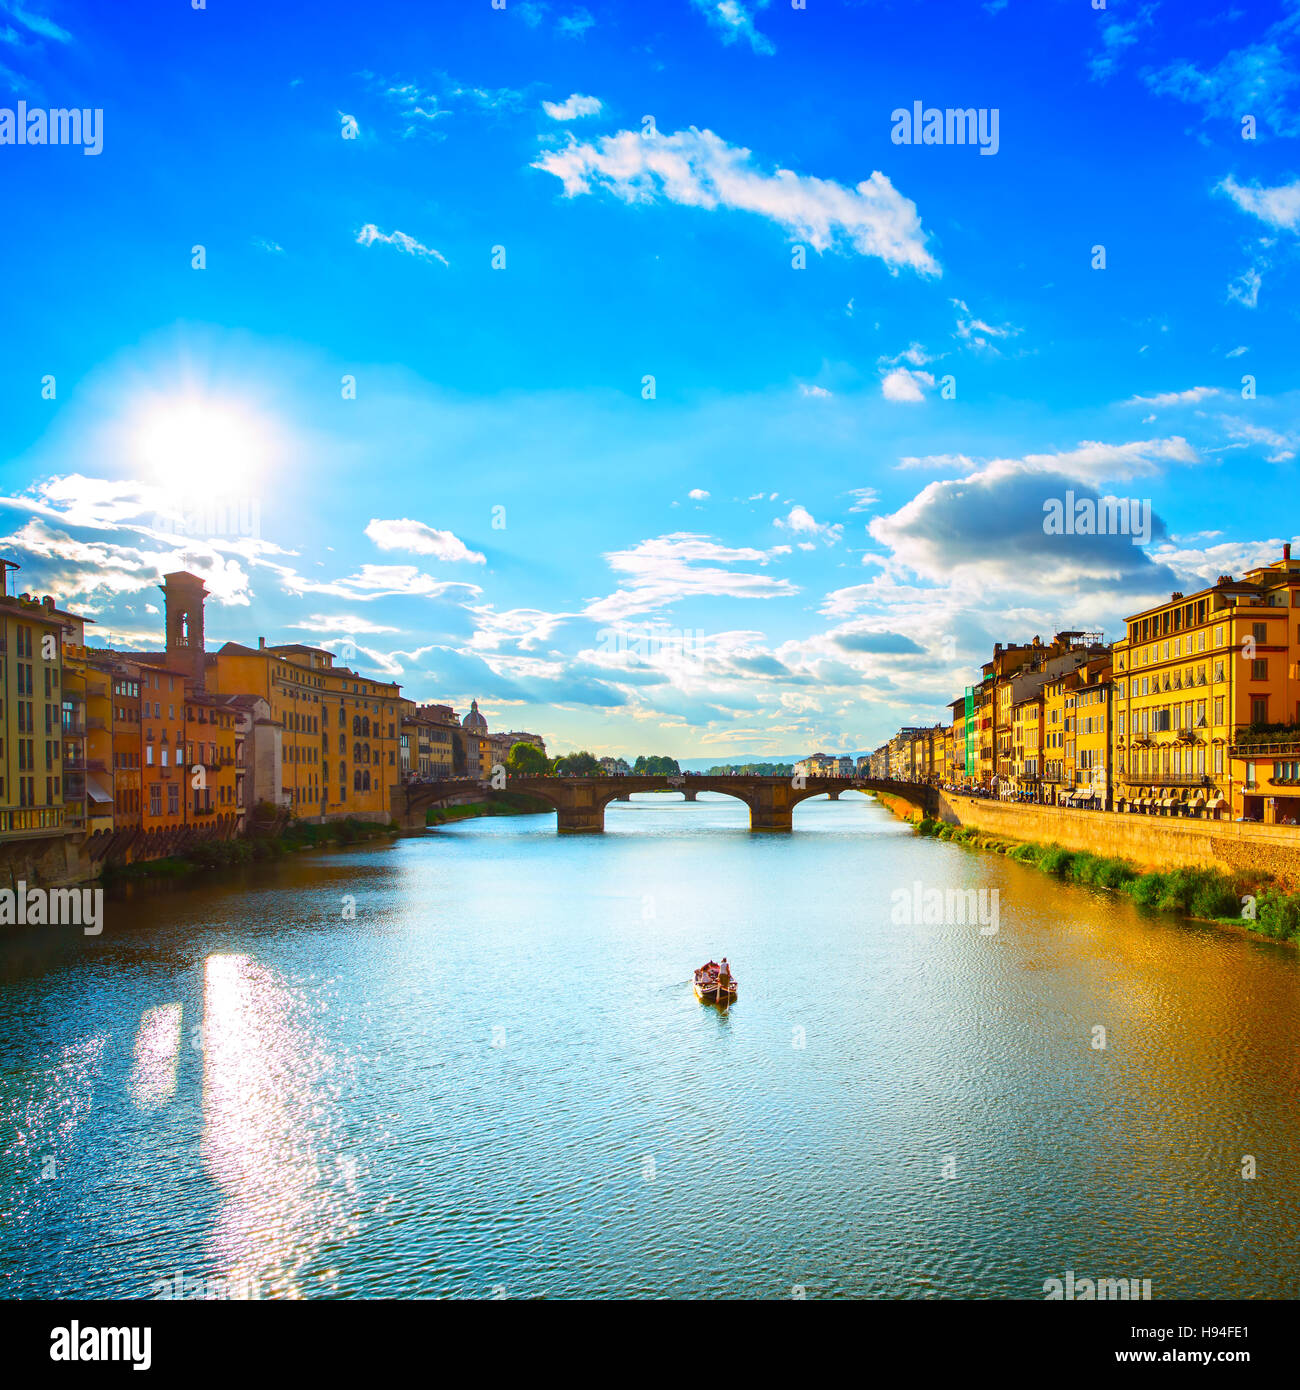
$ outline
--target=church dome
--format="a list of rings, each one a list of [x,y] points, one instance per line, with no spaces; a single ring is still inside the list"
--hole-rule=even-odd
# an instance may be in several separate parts
[[[472,700],[470,712],[463,718],[463,728],[482,734],[486,734],[488,730],[487,722],[483,715],[478,711],[477,700]]]

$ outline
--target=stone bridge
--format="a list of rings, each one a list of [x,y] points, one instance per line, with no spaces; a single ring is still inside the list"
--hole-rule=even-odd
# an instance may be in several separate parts
[[[930,816],[938,811],[938,790],[924,784],[860,778],[729,776],[671,776],[573,777],[547,775],[508,777],[502,790],[527,794],[556,808],[558,833],[602,833],[606,805],[639,792],[678,791],[692,801],[700,791],[717,792],[743,801],[749,807],[751,831],[791,831],[793,807],[811,797],[825,795],[834,801],[847,790],[882,792],[907,801]],[[410,783],[393,789],[394,818],[408,830],[423,827],[429,807],[490,799],[493,785],[485,779],[453,779],[427,783]]]

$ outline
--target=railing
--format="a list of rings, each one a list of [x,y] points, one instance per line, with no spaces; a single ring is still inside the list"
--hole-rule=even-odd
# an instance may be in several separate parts
[[[1300,740],[1294,739],[1288,742],[1261,743],[1255,744],[1235,744],[1230,747],[1229,754],[1231,758],[1253,761],[1267,761],[1270,757],[1279,756],[1290,758],[1300,757]]]
[[[1127,781],[1129,785],[1142,785],[1156,787],[1209,787],[1209,779],[1205,774],[1185,773],[1133,773],[1128,775]]]

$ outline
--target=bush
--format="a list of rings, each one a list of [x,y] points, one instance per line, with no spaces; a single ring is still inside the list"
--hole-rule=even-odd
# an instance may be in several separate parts
[[[1052,845],[1047,848],[1040,861],[1041,867],[1046,871],[1062,876],[1067,875],[1076,856],[1073,852],[1069,851],[1058,845]]]
[[[1300,894],[1285,894],[1272,891],[1267,891],[1257,898],[1256,906],[1257,916],[1255,928],[1271,938],[1282,940],[1300,940]]]
[[[1113,890],[1126,889],[1138,876],[1138,872],[1129,864],[1122,860],[1114,858],[1105,858],[1098,861],[1098,867],[1094,881],[1100,886]]]
[[[1164,892],[1164,876],[1154,872],[1148,872],[1135,877],[1128,886],[1128,891],[1140,905],[1153,908],[1157,907]]]

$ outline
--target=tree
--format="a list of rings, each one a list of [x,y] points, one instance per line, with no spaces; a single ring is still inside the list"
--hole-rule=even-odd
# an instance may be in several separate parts
[[[549,762],[542,750],[530,743],[521,742],[512,745],[506,761],[507,772],[512,775],[527,776],[545,775],[549,768]]]
[[[583,776],[598,776],[603,775],[598,759],[588,751],[582,750],[555,759],[554,769],[555,773]]]

